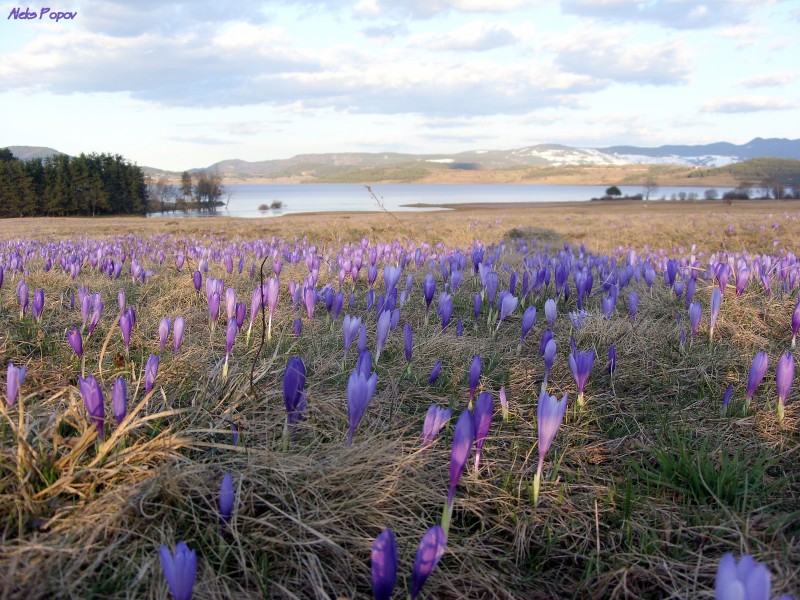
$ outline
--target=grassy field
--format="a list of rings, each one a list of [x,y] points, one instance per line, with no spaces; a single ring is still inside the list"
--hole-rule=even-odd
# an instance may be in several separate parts
[[[446,551],[422,590],[420,598],[713,598],[715,573],[723,553],[750,554],[770,569],[773,593],[800,594],[800,385],[792,386],[782,423],[777,423],[775,364],[791,347],[791,320],[796,304],[800,205],[790,202],[709,203],[470,206],[438,213],[293,215],[276,219],[36,219],[0,221],[0,263],[5,269],[0,295],[0,358],[27,369],[20,400],[0,414],[0,598],[169,598],[158,549],[183,541],[198,554],[194,598],[371,598],[370,553],[375,537],[388,526],[398,539],[399,575],[393,598],[405,597],[417,545],[426,529],[439,523],[448,489],[452,430],[469,397],[468,371],[474,354],[483,357],[479,390],[493,394],[494,413],[477,472],[471,458],[457,488]],[[355,342],[343,361],[342,317],[361,316],[374,358],[378,317],[367,306],[369,250],[386,247],[376,262],[375,298],[384,292],[383,269],[407,257],[397,294],[412,275],[411,290],[374,369],[379,383],[349,448],[345,443],[348,430],[347,383],[358,357]],[[273,276],[273,255],[283,261],[271,339],[266,341],[259,312],[248,344],[243,330],[235,336],[227,377],[222,374],[226,349],[225,296],[216,328],[210,328],[206,280],[220,277],[249,308],[265,255],[264,281]],[[533,505],[532,484],[538,458],[536,406],[544,371],[539,342],[549,327],[559,348],[546,388],[552,395],[570,394],[568,411],[545,460],[539,503]],[[93,334],[84,337],[85,372],[101,382],[107,417],[102,442],[84,406],[78,383],[82,363],[65,339],[66,330],[82,325],[78,287],[100,294],[105,307]],[[339,291],[339,265],[363,253],[364,264],[354,286],[349,275],[340,289],[355,300],[335,320],[318,301],[313,319],[290,299],[289,285],[309,276],[308,260],[319,259],[317,290]],[[498,291],[508,289],[514,272],[520,305],[498,326],[484,297],[479,318],[473,316],[473,295],[482,289],[470,255],[478,245],[500,279]],[[283,380],[288,357],[300,357],[306,366],[306,415],[285,446]],[[607,274],[614,258],[618,268],[651,265],[658,275],[652,287],[635,277],[621,289],[613,315],[604,319],[601,271]],[[663,281],[666,260],[685,260],[676,279],[686,282],[694,266],[699,274],[694,298],[703,308],[698,334],[691,337],[685,300]],[[549,283],[522,295],[523,272],[561,262],[571,265],[568,300]],[[705,269],[723,253],[735,264],[711,340],[708,308],[715,279]],[[461,286],[452,293],[453,319],[443,333],[436,300],[445,286],[441,264],[463,253]],[[581,410],[575,402],[576,387],[567,358],[572,337],[579,349],[597,351]],[[594,284],[580,328],[567,313],[577,310],[574,274],[579,262],[593,265]],[[450,422],[427,451],[420,444],[423,420],[431,402],[453,410]],[[180,316],[186,319],[186,335],[178,354],[159,345],[159,321]],[[20,315],[18,285],[23,278],[30,290],[44,289],[42,320]],[[768,371],[746,411],[744,400],[752,358],[759,350],[769,354]],[[232,476],[236,501],[227,528],[220,527],[217,498],[224,474]],[[128,417],[118,426],[111,411],[111,382],[126,378]],[[118,290],[137,314],[127,353],[118,322]],[[145,395],[144,366],[150,355],[161,356],[154,389]],[[537,306],[537,321],[518,349],[523,309]],[[437,290],[427,318],[421,282],[433,272]],[[112,280],[92,263],[124,260],[121,277]],[[740,260],[754,272],[741,295],[734,293]],[[545,300],[557,299],[557,318],[551,327],[544,315]],[[404,353],[404,324],[414,332],[410,367]],[[640,297],[636,318],[628,318],[627,297],[633,289]],[[730,383],[734,396],[726,417],[720,414],[721,397]],[[191,277],[205,259],[208,269],[198,294]],[[510,418],[501,418],[499,388],[507,391]],[[755,271],[763,267],[772,275],[768,294]],[[134,258],[147,276],[135,282],[129,270]],[[617,356],[614,375],[605,368],[612,343]],[[427,379],[439,359],[443,372],[432,386]],[[292,334],[294,319],[302,319],[301,335]],[[66,271],[76,262],[82,266],[74,278]]]

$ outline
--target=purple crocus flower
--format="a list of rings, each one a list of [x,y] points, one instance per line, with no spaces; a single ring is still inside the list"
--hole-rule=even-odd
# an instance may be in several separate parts
[[[375,391],[377,383],[377,374],[373,372],[369,377],[358,370],[352,371],[348,381],[347,390],[347,397],[349,424],[347,446],[351,446],[355,430],[360,422],[369,403]]]
[[[436,288],[436,283],[434,278],[432,274],[428,273],[425,277],[423,284],[423,294],[426,304],[426,315],[430,308],[430,305],[435,294]]]
[[[223,379],[227,378],[229,360],[238,330],[236,319],[235,317],[229,319],[226,329],[226,353],[223,365],[222,375]]]
[[[225,298],[226,312],[229,322],[235,315],[235,310],[237,298],[236,291],[230,287],[226,289]]]
[[[344,355],[346,360],[347,353],[353,342],[359,333],[361,328],[361,319],[357,317],[352,317],[348,314],[346,314],[343,320]]]
[[[145,368],[145,393],[149,394],[153,387],[158,371],[160,360],[158,355],[151,354],[148,359]]]
[[[595,355],[594,349],[584,352],[578,352],[574,339],[571,340],[572,351],[569,357],[569,363],[578,391],[578,405],[583,406],[584,402],[583,393],[587,381],[594,361]]]
[[[543,332],[542,337],[540,342],[539,351],[540,356],[544,356],[547,347],[547,343],[554,338],[552,330],[548,328]]]
[[[612,376],[615,371],[616,367],[616,353],[615,344],[610,344],[608,352],[608,361],[607,368],[608,371]]]
[[[791,345],[794,349],[796,346],[796,341],[798,334],[800,331],[800,302],[799,300],[793,311],[791,319],[792,339]]]
[[[293,322],[293,335],[298,338],[301,334],[302,328],[302,321],[300,318],[296,318]]]
[[[505,386],[502,386],[499,393],[499,397],[501,405],[501,409],[504,422],[507,422],[509,417],[509,412],[507,396]]]
[[[762,564],[757,563],[750,555],[745,555],[737,562],[731,553],[726,553],[722,558],[719,564],[715,581],[715,599],[720,600],[769,600],[771,593],[771,577],[767,568]],[[780,600],[789,599],[789,596],[782,596]]]
[[[378,318],[376,333],[376,365],[377,363],[381,352],[388,339],[388,335],[391,323],[391,319],[392,313],[389,311],[383,311]]]
[[[450,294],[443,292],[439,295],[438,304],[438,313],[441,318],[442,324],[442,331],[445,330],[451,319],[454,309],[452,300]]]
[[[174,320],[173,327],[173,344],[174,354],[177,355],[183,340],[185,328],[185,321],[184,317],[180,316]]]
[[[629,316],[631,320],[633,320],[638,310],[639,300],[639,295],[635,290],[630,292],[628,296],[628,302]]]
[[[692,339],[696,336],[700,323],[702,315],[702,311],[701,306],[699,302],[693,302],[689,309],[689,314],[691,331]]]
[[[406,361],[410,364],[412,356],[413,339],[411,326],[409,322],[406,322],[404,328],[404,335],[405,353]]]
[[[444,425],[449,421],[452,411],[448,408],[443,408],[436,404],[432,404],[427,411],[422,430],[422,446],[425,447],[431,444],[435,439]]]
[[[195,551],[189,549],[183,541],[177,543],[174,554],[163,544],[160,549],[160,558],[163,571],[174,600],[191,600],[192,592],[197,569],[197,559]]]
[[[208,309],[211,329],[214,330],[219,317],[221,299],[220,294],[216,291],[212,291],[208,298]]]
[[[201,289],[202,283],[202,276],[200,272],[201,271],[194,271],[193,276],[193,283],[196,290],[199,293]]]
[[[424,534],[417,550],[412,572],[410,596],[411,600],[415,600],[424,585],[425,582],[436,566],[443,555],[446,547],[447,536],[444,530],[439,525],[435,525]]]
[[[475,293],[473,297],[473,307],[474,317],[476,321],[479,319],[481,310],[481,303],[482,305],[481,297],[479,293]]]
[[[552,327],[554,325],[557,318],[557,309],[555,300],[549,299],[545,302],[544,309],[546,318]]]
[[[519,299],[515,297],[509,293],[504,295],[500,308],[500,317],[497,326],[496,330],[498,330],[500,325],[504,319],[514,311],[518,305]]]
[[[306,370],[303,361],[298,357],[289,357],[283,379],[283,393],[285,405],[287,413],[287,422],[293,426],[301,420],[306,407],[306,400],[304,390],[306,379]]]
[[[373,544],[371,554],[372,587],[375,600],[390,600],[397,578],[398,560],[396,539],[392,531],[386,528],[378,535]]]
[[[493,402],[492,395],[487,392],[482,392],[479,396],[475,404],[474,416],[475,442],[476,450],[474,466],[477,473],[478,472],[481,453],[484,442],[490,428],[493,415]]]
[[[20,307],[20,319],[22,319],[27,311],[28,306],[29,302],[29,289],[27,284],[24,280],[20,280],[17,287],[18,296]]]
[[[304,288],[303,293],[303,300],[307,313],[309,319],[313,319],[314,312],[317,300],[317,294],[316,290],[313,286]]]
[[[746,407],[749,406],[749,402],[755,393],[756,390],[764,378],[768,364],[768,355],[764,352],[757,352],[752,362],[748,378],[746,398]]]
[[[724,417],[725,415],[733,393],[733,388],[732,384],[728,384],[728,385],[725,391],[722,400],[721,413]]]
[[[536,306],[528,306],[524,312],[522,318],[521,335],[519,344],[522,345],[524,339],[535,324],[537,315]]]
[[[127,354],[129,352],[130,340],[133,324],[130,311],[130,307],[128,307],[124,314],[120,315],[119,320],[119,325],[123,339],[124,346]]]
[[[279,295],[280,284],[279,283],[279,279],[276,277],[268,280],[265,286],[264,295],[267,303],[268,315],[268,339],[271,339],[271,327],[272,319],[276,309]],[[260,299],[259,301],[259,308],[260,306]],[[252,322],[252,316],[251,318],[251,324]]]
[[[79,330],[75,326],[66,334],[66,338],[68,342],[77,356],[81,359],[83,356],[83,343],[82,336]]]
[[[34,318],[36,322],[40,321],[42,316],[44,305],[45,296],[44,295],[44,290],[40,288],[36,288],[34,291],[34,296],[32,306],[32,313]]]
[[[792,353],[786,352],[781,357],[778,362],[776,370],[776,384],[778,396],[777,415],[779,423],[782,423],[784,416],[784,407],[793,383],[795,368],[795,361]]]
[[[124,312],[126,308],[126,299],[124,289],[120,289],[117,296],[118,308],[120,315]]]
[[[473,416],[471,411],[468,409],[462,412],[456,425],[452,443],[450,463],[450,485],[447,500],[447,505],[451,508],[457,485],[463,472],[470,453],[473,441],[475,437],[474,422]]]
[[[167,340],[170,328],[171,323],[169,317],[165,317],[161,319],[159,326],[159,339],[160,349],[163,351]]]
[[[469,381],[469,407],[471,410],[475,394],[482,372],[482,361],[480,355],[474,355],[470,366],[468,375]]]
[[[105,415],[104,408],[104,401],[101,388],[99,384],[94,377],[90,375],[84,379],[80,375],[78,379],[80,391],[85,406],[96,427],[98,436],[102,440],[103,438],[103,428]]]
[[[434,366],[430,375],[429,380],[429,385],[433,385],[437,380],[440,374],[441,369],[442,365],[442,361],[440,359]]]
[[[26,373],[26,366],[16,367],[9,361],[7,371],[7,379],[6,383],[7,393],[7,402],[9,407],[14,405],[18,398],[21,398],[21,386],[23,385]]]
[[[402,272],[401,268],[388,265],[384,267],[384,282],[387,295],[395,288],[399,280],[399,278]]]
[[[716,286],[712,291],[711,295],[710,310],[710,319],[709,338],[713,339],[714,331],[721,305],[722,297],[722,293]]]
[[[540,487],[544,458],[552,443],[565,414],[569,395],[565,394],[559,402],[555,396],[551,396],[543,389],[540,393],[537,408],[537,419],[539,458],[533,489],[534,504],[538,504],[538,496]]]
[[[556,340],[552,338],[548,340],[544,350],[544,360],[545,372],[542,386],[543,390],[546,387],[550,372],[555,360],[557,349]]]
[[[119,426],[127,414],[127,387],[126,380],[120,377],[115,379],[112,386],[112,406],[115,418]]]
[[[224,530],[231,518],[235,501],[235,493],[232,478],[230,474],[226,473],[223,478],[221,484],[218,497],[218,506],[220,523]]]

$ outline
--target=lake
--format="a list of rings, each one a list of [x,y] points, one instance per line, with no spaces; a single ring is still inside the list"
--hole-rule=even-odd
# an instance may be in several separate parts
[[[382,210],[363,184],[225,184],[230,196],[229,206],[218,208],[216,215],[255,218],[268,218],[287,214],[326,211],[360,212]],[[550,185],[528,184],[373,184],[371,188],[387,210],[400,212],[437,209],[403,206],[411,204],[433,204],[557,202],[580,202],[602,196],[607,186]],[[671,198],[673,194],[695,194],[701,200],[707,187],[660,187],[651,197],[652,199]],[[631,195],[643,193],[642,186],[619,186],[622,193]],[[151,217],[170,216],[202,216],[196,210],[186,213],[153,213]],[[282,202],[283,209],[261,211],[258,207],[275,201]],[[720,196],[731,188],[716,188]]]

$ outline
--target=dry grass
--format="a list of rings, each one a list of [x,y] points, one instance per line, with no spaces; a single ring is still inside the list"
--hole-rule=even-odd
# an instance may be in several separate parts
[[[508,239],[503,259],[518,265],[514,240],[537,238],[555,250],[566,242],[596,251],[664,249],[669,256],[696,253],[703,263],[720,248],[757,253],[795,251],[800,228],[794,203],[707,204],[471,207],[440,214],[401,214],[402,225],[382,214],[302,216],[269,220],[187,219],[17,220],[0,223],[3,240],[101,239],[131,232],[153,235],[153,259],[163,250],[168,258],[145,284],[134,285],[127,276],[113,282],[86,268],[75,282],[57,268],[44,274],[39,257],[31,259],[28,286],[46,289],[44,322],[20,321],[11,272],[0,291],[0,360],[29,366],[23,390],[24,436],[18,436],[18,405],[0,415],[1,598],[167,598],[158,558],[158,546],[183,540],[199,554],[195,598],[370,598],[369,553],[373,539],[385,526],[394,529],[400,550],[400,588],[404,590],[421,534],[439,520],[448,485],[450,427],[427,453],[418,448],[421,423],[431,401],[454,408],[454,418],[467,402],[467,370],[473,353],[484,356],[483,390],[507,388],[512,418],[504,424],[497,409],[477,475],[470,465],[458,489],[447,552],[423,591],[425,598],[713,598],[713,575],[723,552],[750,553],[770,568],[775,593],[800,593],[800,499],[798,413],[799,386],[793,386],[782,428],[774,421],[774,361],[788,346],[793,296],[764,297],[755,281],[740,299],[727,292],[713,343],[707,336],[710,283],[697,284],[705,315],[698,337],[681,349],[676,316],[686,309],[659,280],[651,291],[636,283],[642,301],[635,321],[626,319],[622,296],[613,320],[603,320],[597,293],[590,299],[587,323],[575,332],[562,305],[554,331],[559,350],[549,385],[551,393],[576,392],[566,359],[569,337],[598,351],[583,414],[571,408],[547,458],[539,506],[531,505],[531,487],[536,458],[535,400],[544,370],[537,344],[546,325],[541,309],[547,294],[533,299],[541,314],[518,356],[520,309],[492,337],[484,319],[473,328],[471,276],[466,271],[453,319],[464,318],[464,336],[441,335],[434,304],[427,329],[420,289],[425,270],[414,271],[414,291],[378,362],[378,390],[348,450],[345,385],[358,353],[353,348],[343,369],[340,321],[329,325],[320,304],[313,322],[303,316],[303,336],[293,338],[286,282],[304,277],[306,266],[285,264],[273,338],[255,365],[255,388],[248,380],[257,345],[236,339],[229,378],[223,382],[219,366],[224,355],[224,318],[210,337],[205,302],[197,297],[191,282],[192,263],[178,274],[171,254],[192,238],[213,247],[255,239],[309,239],[324,257],[359,239],[467,247],[476,239],[492,245]],[[120,428],[106,426],[106,440],[99,444],[76,387],[80,365],[63,339],[66,328],[80,324],[80,310],[68,308],[68,295],[78,284],[103,293],[104,315],[87,345],[87,371],[102,380],[109,413],[111,380],[120,375],[128,379],[130,415]],[[283,370],[289,355],[302,356],[308,370],[308,418],[299,425],[288,451],[281,451]],[[158,352],[157,326],[161,316],[187,318],[186,340],[179,356],[163,351],[155,392],[144,398],[142,372],[148,354]],[[740,405],[752,356],[759,349],[770,353],[770,370],[755,398],[753,413],[742,417]],[[121,286],[138,313],[128,362],[116,324],[116,293]],[[224,473],[233,475],[237,503],[227,534],[218,526],[217,493]],[[247,275],[254,256],[248,254],[244,273],[227,275],[221,263],[211,261],[209,275],[223,277],[247,303],[256,281]],[[366,315],[370,348],[374,348],[376,317],[365,311],[363,272],[352,314]],[[406,375],[401,326],[408,319],[415,335],[412,373]],[[732,417],[719,417],[719,400],[728,382],[736,388]],[[618,367],[613,379],[603,370],[609,344],[617,347]],[[429,370],[440,358],[445,364],[438,384],[427,386]],[[232,444],[231,423],[242,431],[238,445]],[[336,279],[322,263],[320,282]]]

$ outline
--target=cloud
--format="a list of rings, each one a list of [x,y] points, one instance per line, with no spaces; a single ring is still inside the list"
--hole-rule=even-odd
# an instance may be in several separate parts
[[[409,46],[436,51],[453,51],[457,52],[470,51],[487,51],[515,44],[519,41],[521,36],[510,27],[506,25],[491,24],[482,22],[472,22],[459,29],[446,33],[433,32],[416,35],[409,42]]]
[[[425,19],[452,13],[484,13],[503,14],[522,10],[542,4],[546,0],[401,0],[361,0],[354,6],[354,12],[363,17],[409,17],[415,19]]]
[[[381,41],[387,41],[408,34],[408,29],[406,25],[402,23],[395,23],[386,25],[367,27],[361,30],[362,34],[369,38],[375,39]]]
[[[185,0],[166,3],[159,0],[138,0],[134,3],[127,0],[83,0],[80,4],[80,25],[88,31],[104,34],[115,37],[128,37],[146,34],[171,34],[194,31],[201,29],[207,30],[215,28],[218,24],[234,20],[243,20],[252,24],[263,24],[269,20],[268,14],[262,10],[263,2],[248,0]]]
[[[644,44],[625,44],[623,32],[599,31],[594,28],[577,28],[548,45],[549,49],[557,53],[556,63],[571,72],[619,82],[658,85],[680,84],[688,81],[692,69],[685,46],[680,40],[674,39],[663,42]]]
[[[740,96],[723,98],[707,101],[702,107],[703,112],[716,113],[745,113],[793,109],[797,107],[797,102],[788,99],[763,96]]]
[[[798,77],[798,72],[779,72],[761,75],[743,80],[738,83],[739,87],[749,88],[756,87],[777,87],[789,84],[795,81]]]
[[[163,137],[162,140],[173,142],[206,145],[228,145],[234,143],[233,140],[197,135],[190,136],[171,136]]]
[[[564,13],[623,22],[652,22],[667,28],[682,29],[701,29],[745,22],[754,9],[762,7],[764,3],[760,0],[706,0],[702,1],[690,0],[561,0],[561,6]]]
[[[462,56],[431,55],[403,48],[376,52],[349,46],[333,46],[322,51],[298,47],[280,29],[243,23],[227,24],[213,36],[191,34],[169,39],[155,35],[116,37],[85,32],[40,37],[17,52],[3,56],[0,65],[0,91],[42,91],[58,94],[123,93],[132,98],[167,106],[208,108],[253,105],[268,105],[296,112],[324,109],[357,113],[393,114],[410,113],[449,117],[492,114],[518,114],[543,106],[573,106],[578,95],[600,89],[608,83],[580,73],[566,73],[546,64],[530,61],[499,63],[487,60],[465,61]]]

